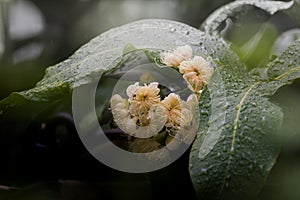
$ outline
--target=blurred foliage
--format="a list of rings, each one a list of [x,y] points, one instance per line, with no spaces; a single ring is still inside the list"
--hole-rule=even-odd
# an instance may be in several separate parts
[[[249,70],[259,67],[265,67],[269,59],[274,42],[277,37],[277,31],[273,24],[266,23],[261,26],[258,32],[253,35],[248,41],[241,43],[242,37],[246,35],[254,24],[248,24],[249,26],[243,30],[237,29],[232,30],[230,37],[234,42],[232,48],[239,54],[241,58],[246,64]]]

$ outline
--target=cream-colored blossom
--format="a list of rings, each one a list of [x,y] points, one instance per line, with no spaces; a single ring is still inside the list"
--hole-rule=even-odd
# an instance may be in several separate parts
[[[193,117],[193,114],[191,110],[187,108],[182,108],[180,123],[180,127],[187,126],[189,126],[191,121],[192,121]]]
[[[186,101],[185,108],[190,112],[184,115],[188,116],[188,118],[186,118],[185,123],[181,123],[183,124],[179,127],[178,131],[175,136],[175,139],[185,142],[187,144],[191,144],[194,139],[196,135],[198,126],[197,127],[196,112],[198,108],[198,101],[199,97],[195,94],[191,94]]]
[[[199,101],[198,103],[199,99],[199,98],[196,94],[192,94],[190,95],[189,96],[186,102],[188,106],[191,111],[196,111]]]
[[[175,93],[171,93],[161,101],[161,103],[165,109],[167,114],[167,118],[166,127],[170,128],[174,128],[180,125],[181,117],[181,101],[180,97],[176,94]]]
[[[180,64],[179,69],[180,73],[182,73],[184,78],[188,84],[189,88],[194,92],[199,92],[209,81],[213,73],[213,69],[210,65],[210,63],[200,56],[196,56],[192,59],[187,61],[184,61]]]
[[[180,96],[174,93],[171,93],[163,100],[161,102],[165,109],[167,114],[167,118],[166,127],[170,128],[174,131],[181,127],[185,126],[189,126],[191,121],[193,120],[193,116],[194,111],[191,107],[195,100],[194,98],[197,98],[197,95],[193,94],[188,98],[189,102],[189,103],[184,101],[180,99]]]
[[[153,82],[147,85],[146,84],[143,86],[139,86],[139,85],[138,81],[134,84],[129,86],[126,91],[129,98],[128,101],[130,103],[129,110],[131,115],[139,117],[140,119],[144,119],[144,115],[148,115],[147,114],[151,106],[160,102],[160,98],[159,94],[160,90],[158,87],[158,83],[157,82]]]
[[[183,46],[181,46],[176,48],[175,50],[171,51],[162,52],[161,55],[161,59],[162,63],[163,63],[168,66],[175,67],[179,66],[182,61],[188,60],[192,58],[193,51],[191,47],[187,45]]]
[[[147,138],[155,135],[162,130],[167,120],[167,115],[165,109],[162,105],[158,104],[152,105],[149,110],[145,115],[148,121],[149,121],[147,125],[140,125],[140,118],[136,116],[132,116],[128,108],[128,104],[127,100],[122,98],[120,95],[116,94],[111,99],[111,110],[115,121],[119,128],[126,133],[140,138]]]
[[[194,139],[196,135],[198,126],[197,127],[196,112],[198,104],[198,96],[195,94],[191,94],[188,98],[186,102],[185,101],[181,101],[181,109],[182,107],[181,115],[181,119],[180,124],[177,128],[172,134],[167,137],[165,143],[166,143],[166,147],[170,150],[174,150],[179,148],[180,144],[183,142],[187,144],[191,144]]]
[[[112,96],[110,103],[111,110],[114,117],[114,120],[118,121],[123,119],[125,118],[129,118],[130,115],[128,110],[129,106],[129,105],[127,100],[122,98],[120,95],[116,94]]]

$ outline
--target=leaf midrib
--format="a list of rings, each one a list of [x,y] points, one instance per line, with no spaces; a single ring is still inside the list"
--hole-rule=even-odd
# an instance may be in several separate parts
[[[290,69],[284,73],[280,75],[274,79],[276,81],[282,79],[287,76],[294,72],[299,71],[300,70],[300,66]]]
[[[238,126],[239,122],[239,118],[241,113],[241,109],[245,101],[253,89],[260,84],[264,82],[261,81],[257,81],[249,87],[249,88],[245,93],[237,106],[237,111],[233,126],[234,128],[232,136],[232,139],[230,148],[229,155],[227,163],[226,171],[221,188],[219,194],[220,196],[224,188],[224,187],[226,183],[226,179],[229,173],[230,168],[232,159],[234,155],[234,149],[237,131]],[[278,81],[291,74],[292,73],[299,71],[300,71],[300,66],[299,66],[292,68],[280,75],[273,79],[276,81]]]
[[[228,175],[231,163],[234,153],[235,149],[234,151],[235,142],[237,131],[241,109],[246,99],[255,86],[259,85],[261,82],[262,81],[258,81],[251,85],[247,91],[245,93],[241,99],[238,105],[237,106],[237,111],[233,126],[234,126],[234,130],[233,131],[231,144],[229,153],[229,157],[227,163],[226,172],[224,177],[223,182],[221,186],[220,193],[218,194],[221,194],[223,190],[226,183],[226,179]]]

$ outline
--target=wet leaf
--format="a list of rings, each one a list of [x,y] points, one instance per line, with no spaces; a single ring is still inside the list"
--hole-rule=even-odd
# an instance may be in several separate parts
[[[287,2],[280,1],[276,1],[258,0],[260,1],[252,0],[242,0],[240,1],[235,1],[224,6],[218,9],[211,14],[205,21],[202,25],[202,30],[203,28],[205,32],[212,33],[217,33],[223,30],[224,27],[227,19],[237,19],[244,15],[249,14],[247,13],[252,13],[258,10],[263,10],[265,14],[272,15],[279,11],[284,10],[291,8],[294,2],[293,1]],[[258,17],[254,15],[253,17]],[[265,19],[265,16],[261,16],[264,17]]]
[[[296,79],[300,78],[300,40],[296,40],[296,41],[292,43],[292,45],[285,50],[282,54],[272,61],[267,65],[267,75],[269,79],[270,83],[268,90],[270,95],[272,95],[281,87],[285,85],[290,84]]]
[[[269,97],[273,95],[280,87],[290,83],[295,79],[300,77],[300,40],[296,42],[268,65],[267,78],[258,80],[253,78],[248,72],[244,71],[237,72],[236,67],[229,63],[225,66],[218,69],[202,95],[200,102],[200,131],[196,140],[193,145],[190,157],[190,173],[199,198],[212,199],[253,199],[258,194],[275,162],[280,149],[279,132],[281,126],[283,115],[280,108],[269,101]]]
[[[177,22],[166,20],[143,20],[135,22],[110,30],[104,33],[92,40],[77,51],[68,59],[47,69],[44,78],[37,84],[35,88],[25,91],[12,93],[9,97],[0,101],[0,113],[9,107],[21,105],[29,101],[50,101],[61,98],[63,96],[68,95],[72,92],[73,88],[96,81],[105,73],[117,68],[122,58],[123,52],[127,53],[135,49],[169,50],[182,45],[189,45],[194,49],[194,53],[204,56],[209,56],[222,62],[226,60],[230,60],[242,69],[244,66],[233,52],[229,50],[229,46],[222,40],[208,35],[190,26]]]

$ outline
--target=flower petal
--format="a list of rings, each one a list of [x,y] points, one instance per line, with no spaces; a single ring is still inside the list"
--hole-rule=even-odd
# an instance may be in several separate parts
[[[138,82],[135,83],[135,84],[128,86],[128,88],[126,90],[127,95],[129,98],[133,96],[137,89],[140,87]]]
[[[167,52],[162,52],[161,55],[161,59],[162,63],[163,63],[168,66],[175,67],[179,66],[181,62],[192,58],[193,51],[191,47],[187,45],[183,46],[181,46],[176,48],[175,50]]]

